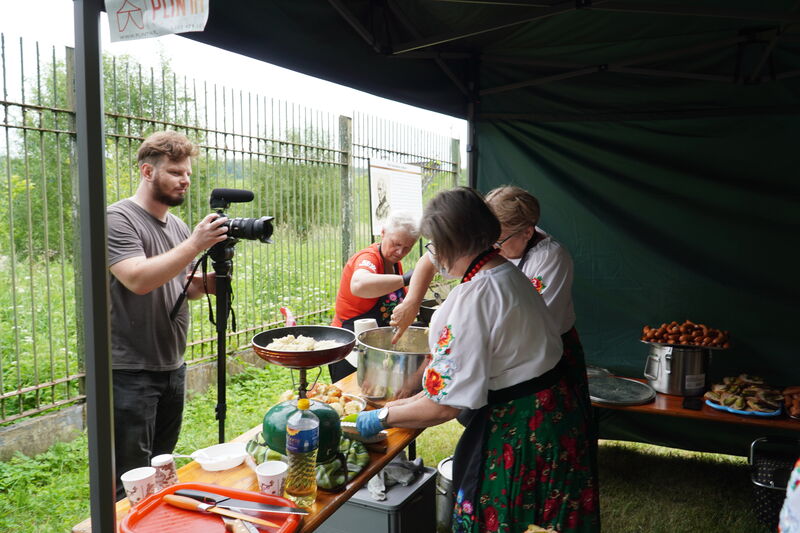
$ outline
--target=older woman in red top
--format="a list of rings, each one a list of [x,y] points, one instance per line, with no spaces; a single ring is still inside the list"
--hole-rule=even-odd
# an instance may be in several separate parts
[[[410,215],[402,212],[394,212],[387,217],[381,232],[381,240],[354,254],[347,262],[343,270],[341,281],[335,304],[335,316],[331,325],[353,330],[355,320],[366,318],[376,319],[378,326],[388,326],[394,308],[403,301],[413,269],[404,274],[401,261],[409,252],[419,237],[419,228],[418,221]],[[355,371],[355,367],[343,360],[329,365],[332,381],[337,381]]]

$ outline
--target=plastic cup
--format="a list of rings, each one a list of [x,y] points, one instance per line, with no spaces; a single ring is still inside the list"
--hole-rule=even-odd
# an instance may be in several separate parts
[[[128,499],[132,508],[145,498],[157,491],[156,480],[156,469],[152,467],[140,467],[128,471],[121,475],[121,479]]]
[[[259,491],[265,494],[272,495],[283,496],[284,488],[288,470],[288,464],[281,461],[266,461],[258,465],[255,470],[258,479]]]

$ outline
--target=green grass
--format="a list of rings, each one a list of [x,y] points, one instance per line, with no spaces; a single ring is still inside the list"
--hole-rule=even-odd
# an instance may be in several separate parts
[[[626,533],[682,533],[686,532],[757,533],[771,531],[756,521],[752,505],[753,493],[746,458],[716,454],[693,452],[644,444],[612,441],[603,441],[599,451],[602,531]]]
[[[600,443],[600,477],[603,531],[617,533],[741,533],[757,533],[769,531],[756,522],[752,509],[752,493],[746,460],[738,457],[697,453],[646,445],[608,441]],[[31,532],[68,532],[71,527],[90,515],[86,434],[71,442],[57,444],[45,453],[30,458],[20,453],[0,466],[0,531]],[[230,438],[256,425],[281,392],[292,386],[288,370],[269,365],[263,370],[248,365],[245,372],[229,377],[226,434]],[[216,443],[218,423],[213,419],[217,392],[213,388],[188,402],[182,431],[176,451],[185,453]],[[417,451],[428,465],[434,466],[442,459],[451,455],[461,430],[457,422],[452,422],[427,430],[418,438]],[[187,460],[178,458],[179,466]]]

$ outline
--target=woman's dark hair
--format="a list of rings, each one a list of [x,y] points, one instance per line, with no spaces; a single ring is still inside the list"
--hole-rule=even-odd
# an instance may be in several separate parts
[[[421,233],[435,244],[437,258],[447,266],[452,265],[458,258],[469,255],[474,256],[493,246],[500,234],[501,228],[500,223],[477,191],[467,187],[458,187],[438,193],[425,207],[421,224]]]

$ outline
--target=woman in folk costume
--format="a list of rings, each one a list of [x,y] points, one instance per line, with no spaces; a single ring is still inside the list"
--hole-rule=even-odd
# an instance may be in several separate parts
[[[562,533],[586,533],[599,531],[599,512],[597,482],[590,458],[588,405],[580,400],[579,387],[570,379],[559,332],[541,296],[521,270],[501,257],[495,245],[502,226],[477,191],[464,187],[441,192],[426,205],[421,226],[422,234],[431,240],[428,246],[429,256],[440,270],[463,279],[431,318],[429,342],[432,358],[423,378],[423,391],[414,397],[389,403],[383,409],[360,413],[357,424],[361,433],[368,436],[386,427],[430,427],[457,417],[467,426],[454,455],[454,486],[457,493],[452,531],[523,531],[531,524],[553,528]]]

